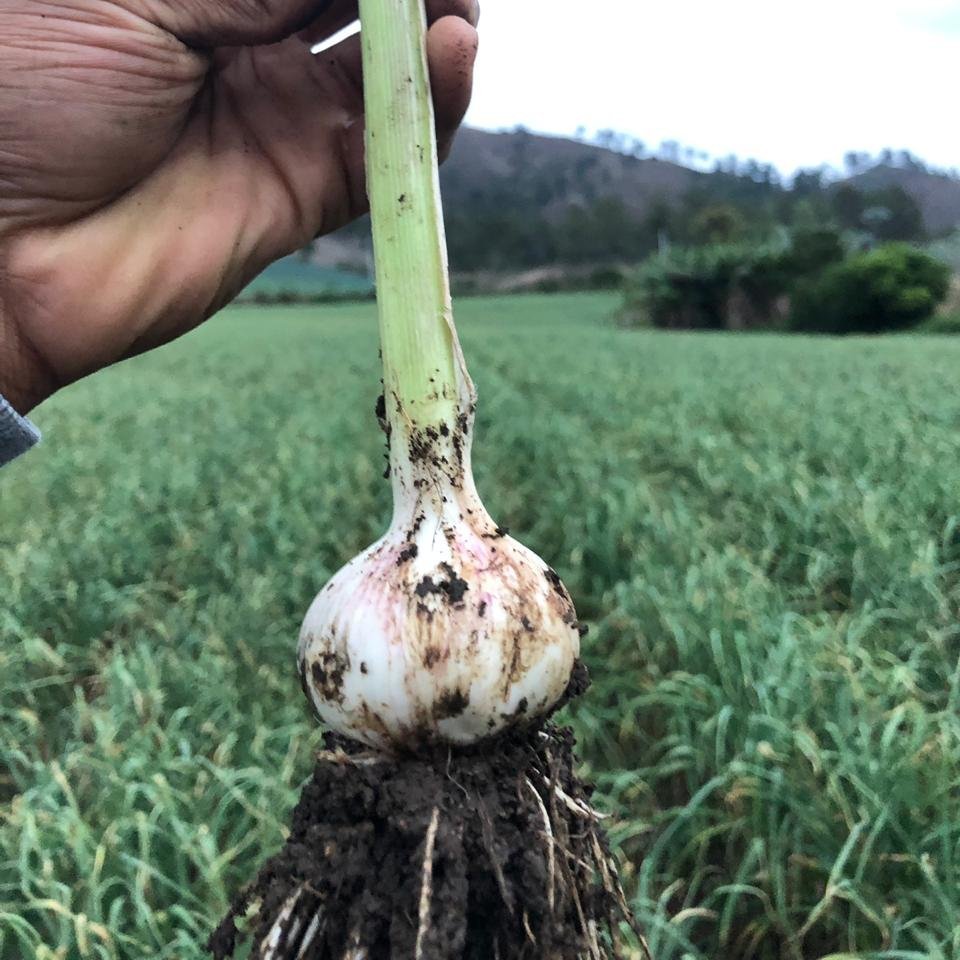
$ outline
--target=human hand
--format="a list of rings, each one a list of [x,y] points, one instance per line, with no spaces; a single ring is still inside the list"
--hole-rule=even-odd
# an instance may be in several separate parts
[[[357,35],[314,57],[309,47],[357,18],[355,0],[5,0],[0,0],[0,392],[24,414],[62,386],[103,366],[170,341],[212,315],[268,264],[365,212],[361,54]],[[477,0],[427,0],[429,57],[441,153],[447,149],[469,103],[476,46]]]

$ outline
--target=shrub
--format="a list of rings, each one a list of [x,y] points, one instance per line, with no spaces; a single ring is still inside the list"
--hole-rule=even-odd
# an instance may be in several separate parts
[[[831,266],[818,278],[799,283],[794,300],[790,325],[798,331],[840,334],[873,333],[912,328],[930,319],[949,291],[950,271],[943,263],[918,250],[902,244],[891,244],[850,258],[842,263]]]
[[[739,329],[782,326],[786,318],[789,297],[796,285],[844,259],[845,251],[840,235],[830,228],[795,231],[788,242],[719,244],[693,248],[675,248],[648,261],[627,287],[621,320],[629,325],[651,324],[662,328],[685,329]]]
[[[785,249],[780,246],[753,244],[718,244],[699,248],[676,248],[646,262],[627,288],[622,319],[633,324],[648,322],[658,327],[676,329],[730,329],[768,325],[776,312],[776,302],[785,293],[790,281],[790,271],[784,260]]]
[[[727,254],[728,247],[713,246],[693,249],[675,248],[648,261],[643,265],[626,293],[625,313],[639,321],[646,320],[658,327],[688,329],[716,329],[724,327],[725,305],[732,279],[732,264]]]

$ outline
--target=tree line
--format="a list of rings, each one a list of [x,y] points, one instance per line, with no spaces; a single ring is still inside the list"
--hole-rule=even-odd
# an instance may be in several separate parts
[[[785,229],[800,229],[825,224],[861,235],[865,242],[912,242],[926,239],[923,214],[916,200],[898,184],[865,190],[851,183],[834,181],[825,169],[802,171],[787,185],[770,166],[750,161],[700,174],[691,188],[676,199],[657,199],[640,210],[615,191],[572,189],[570,181],[576,182],[577,171],[531,170],[514,181],[479,186],[448,207],[447,218],[451,263],[455,271],[512,271],[556,264],[638,263],[668,244],[690,246],[766,239]]]

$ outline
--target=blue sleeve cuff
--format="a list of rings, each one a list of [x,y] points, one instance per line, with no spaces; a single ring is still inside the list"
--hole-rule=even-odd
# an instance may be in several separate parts
[[[0,468],[28,450],[40,440],[40,433],[30,421],[19,415],[5,399],[0,394]]]

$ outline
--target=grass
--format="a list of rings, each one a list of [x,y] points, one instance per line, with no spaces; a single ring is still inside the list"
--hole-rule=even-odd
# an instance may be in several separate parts
[[[574,715],[587,774],[595,778],[623,864],[626,883],[657,960],[954,959],[960,955],[960,458],[960,340],[930,337],[848,340],[630,332],[604,324],[615,299],[595,295],[466,301],[460,308],[465,344],[481,393],[477,462],[479,486],[495,517],[559,567],[592,630],[585,650],[596,684]],[[293,651],[300,618],[320,585],[385,526],[389,503],[373,410],[378,374],[373,308],[367,305],[227,313],[187,340],[74,387],[37,411],[47,442],[0,475],[0,959],[201,958],[203,940],[232,893],[277,844],[319,738],[294,677]]]

